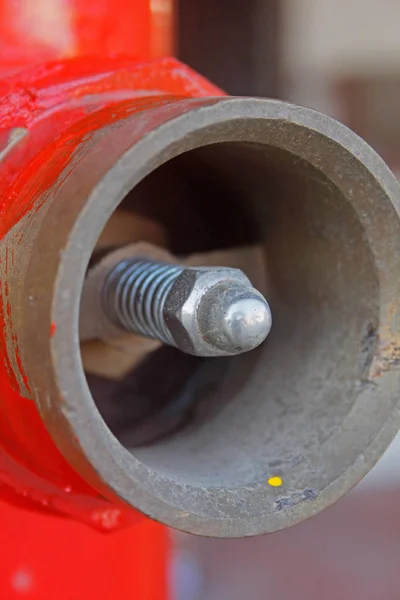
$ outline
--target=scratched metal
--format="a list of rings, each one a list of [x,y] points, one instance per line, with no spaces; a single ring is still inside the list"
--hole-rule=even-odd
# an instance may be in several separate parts
[[[0,309],[0,449],[2,465],[0,475],[1,497],[33,509],[71,516],[99,529],[109,530],[101,516],[115,510],[113,529],[117,529],[137,520],[138,514],[117,498],[114,502],[99,495],[99,491],[90,485],[85,473],[77,474],[74,462],[65,458],[50,435],[40,411],[50,403],[50,388],[40,388],[26,371],[25,349],[29,346],[34,353],[37,339],[50,343],[57,335],[57,324],[48,312],[44,319],[37,319],[44,292],[36,296],[26,288],[32,251],[41,245],[39,231],[44,217],[59,191],[68,185],[79,162],[107,131],[113,132],[128,118],[157,106],[164,107],[173,97],[208,96],[222,95],[220,90],[174,59],[163,59],[139,63],[131,59],[114,59],[95,57],[90,59],[58,60],[3,78],[0,83]],[[53,254],[42,254],[42,267],[51,270]],[[79,187],[84,195],[90,192],[88,180],[85,175]],[[41,353],[39,371],[49,367]],[[39,411],[34,400],[38,395],[43,403]],[[34,322],[35,334],[25,325]],[[52,290],[41,280],[46,293]],[[116,158],[110,157],[108,169]],[[145,127],[146,119],[142,119],[141,128]]]

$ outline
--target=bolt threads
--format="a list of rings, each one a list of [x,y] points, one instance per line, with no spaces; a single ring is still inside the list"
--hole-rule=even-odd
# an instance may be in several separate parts
[[[163,313],[165,302],[174,283],[183,270],[181,266],[144,259],[126,259],[117,264],[108,275],[103,288],[103,307],[108,318],[116,325],[131,333],[135,333],[161,341],[168,345],[175,345],[164,319]]]

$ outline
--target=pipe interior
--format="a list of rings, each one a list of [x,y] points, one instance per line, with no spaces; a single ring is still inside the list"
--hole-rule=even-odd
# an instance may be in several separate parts
[[[271,334],[259,349],[236,357],[203,359],[186,355],[173,348],[163,347],[150,354],[119,382],[87,375],[93,396],[107,425],[123,445],[148,467],[178,482],[195,486],[234,487],[259,483],[276,474],[282,476],[313,455],[341,424],[352,408],[371,360],[378,319],[378,285],[374,260],[362,228],[350,203],[336,186],[314,167],[290,153],[270,146],[246,143],[219,143],[192,150],[159,167],[128,194],[120,207],[159,223],[167,230],[169,250],[179,257],[193,253],[256,244],[263,244],[266,275],[266,297],[274,314]]]

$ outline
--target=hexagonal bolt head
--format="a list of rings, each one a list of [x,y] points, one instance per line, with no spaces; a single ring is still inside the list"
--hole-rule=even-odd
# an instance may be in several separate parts
[[[238,269],[219,267],[185,267],[142,259],[129,259],[117,265],[107,279],[104,293],[106,314],[115,324],[127,331],[132,331],[177,347],[184,352],[199,356],[222,356],[235,355],[254,349],[262,343],[270,331],[272,319],[269,306],[263,295],[253,288],[248,278]]]
[[[271,328],[272,320],[270,308],[261,293],[254,289],[246,276],[239,269],[223,268],[210,268],[192,267],[184,269],[175,281],[166,299],[163,311],[164,319],[176,346],[184,352],[201,356],[219,356],[234,355],[251,350],[263,343]]]

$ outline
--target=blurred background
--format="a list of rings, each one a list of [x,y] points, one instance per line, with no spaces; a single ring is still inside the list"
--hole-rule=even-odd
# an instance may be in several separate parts
[[[396,174],[400,174],[400,0],[247,0],[181,0],[179,8],[179,53],[181,58],[233,94],[260,95],[281,98],[322,111],[342,121],[367,140],[383,157]],[[400,438],[397,438],[370,475],[340,502],[311,520],[288,530],[260,538],[243,540],[209,540],[180,535],[175,536],[176,552],[171,571],[175,600],[330,600],[397,600],[400,596]]]

